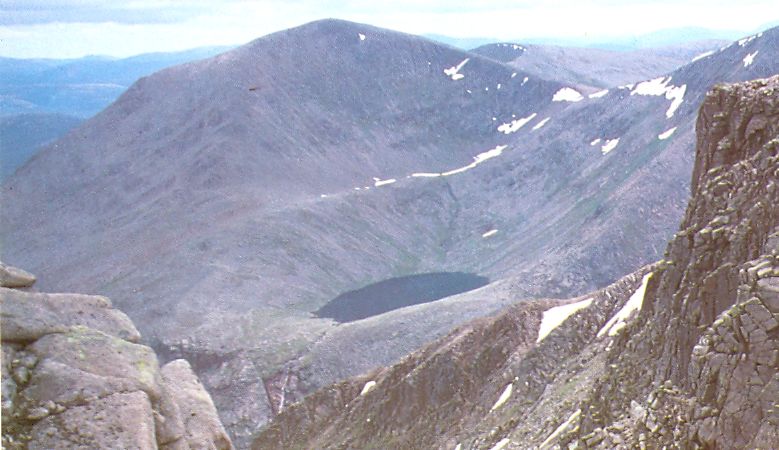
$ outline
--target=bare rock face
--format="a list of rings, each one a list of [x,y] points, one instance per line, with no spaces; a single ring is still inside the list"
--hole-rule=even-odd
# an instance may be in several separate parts
[[[24,292],[12,289],[0,288],[3,300],[3,319],[2,338],[3,342],[14,342],[23,344],[33,342],[48,334],[67,332],[72,326],[81,325],[110,334],[130,342],[139,342],[140,334],[131,321],[124,313],[112,308],[110,300],[104,297],[75,294],[49,294]]]
[[[180,359],[171,362],[162,367],[161,372],[164,383],[175,401],[186,414],[182,414],[185,428],[185,439],[190,449],[212,449],[223,450],[232,448],[229,438],[220,420],[211,398],[199,380],[186,360]]]
[[[205,448],[230,449],[232,444],[221,425],[208,393],[201,386],[186,362],[176,361],[166,375],[159,368],[156,353],[147,346],[139,344],[140,334],[127,316],[111,307],[111,301],[104,297],[75,294],[45,294],[19,291],[2,287],[0,291],[2,342],[2,443],[4,448],[57,449],[131,448],[144,449],[168,448],[173,449]],[[3,273],[15,274],[13,278],[4,275],[4,285],[30,286],[34,278],[17,269],[2,265]]]
[[[35,276],[23,270],[0,263],[0,287],[9,288],[19,288],[30,287],[36,280]]]
[[[59,414],[48,416],[35,424],[31,432],[30,449],[69,449],[122,448],[155,449],[156,446],[152,407],[148,398],[142,391],[127,393],[115,393],[82,406],[76,406],[68,409]]]
[[[541,316],[560,314],[551,304],[521,304],[500,315],[459,329],[392,367],[326,388],[287,408],[256,438],[255,448],[272,448],[278,441],[291,448],[457,448],[461,449],[578,448],[760,448],[777,448],[779,430],[779,77],[716,87],[707,96],[699,114],[696,162],[692,178],[692,196],[679,231],[668,245],[664,259],[600,292],[568,301],[569,314],[550,333],[532,342]],[[469,345],[457,348],[464,338]]]

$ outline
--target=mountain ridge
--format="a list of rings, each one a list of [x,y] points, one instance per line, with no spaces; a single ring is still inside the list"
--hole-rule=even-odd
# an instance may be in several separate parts
[[[37,156],[3,185],[5,258],[42,276],[43,284],[108,295],[140,325],[150,344],[165,358],[187,357],[210,392],[237,446],[272,414],[266,384],[302,360],[322,341],[314,362],[339,377],[358,369],[329,357],[328,344],[352,340],[334,321],[312,318],[311,313],[342,293],[389,278],[438,271],[475,273],[495,279],[499,286],[460,300],[472,308],[445,318],[430,334],[413,336],[415,346],[474,316],[483,292],[497,292],[488,310],[515,299],[577,295],[620,279],[627,267],[637,267],[656,259],[682,213],[688,183],[677,176],[692,169],[693,106],[706,83],[778,70],[772,64],[776,31],[700,60],[691,74],[610,90],[598,98],[596,89],[539,79],[500,63],[414,37],[356,24],[327,21],[273,36],[209,60],[172,68],[138,81],[114,105]],[[370,340],[371,318],[349,328]],[[300,396],[318,387],[325,377],[303,380]],[[425,306],[432,311],[457,304],[443,299]],[[372,361],[391,361],[403,355],[389,351]],[[697,73],[709,65],[723,66],[706,78]],[[742,58],[760,48],[748,68]],[[392,314],[396,321],[423,315]],[[676,126],[669,139],[657,137]],[[640,95],[649,86],[658,94]],[[689,86],[678,102],[682,83]]]

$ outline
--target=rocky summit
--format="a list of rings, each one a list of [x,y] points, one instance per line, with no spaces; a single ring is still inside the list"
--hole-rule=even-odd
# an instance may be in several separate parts
[[[691,182],[691,197],[678,231],[668,243],[663,259],[632,274],[599,291],[565,301],[541,300],[517,304],[494,316],[464,325],[392,366],[328,386],[283,411],[256,438],[253,448],[453,448],[457,449],[592,448],[745,448],[772,449],[779,440],[779,162],[779,76],[737,84],[715,86],[706,96],[698,114],[696,154]]]
[[[159,367],[157,356],[152,349],[139,343],[141,335],[127,316],[113,307],[106,297],[74,294],[47,294],[30,291],[35,279],[30,273],[0,263],[0,326],[2,334],[2,446],[6,449],[215,449],[224,450],[233,448],[210,397],[187,361],[180,359]]]

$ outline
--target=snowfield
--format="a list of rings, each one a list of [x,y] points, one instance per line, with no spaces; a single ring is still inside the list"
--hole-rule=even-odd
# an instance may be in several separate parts
[[[569,317],[577,312],[590,306],[592,302],[592,297],[575,303],[554,307],[547,310],[543,313],[542,321],[540,325],[536,342],[539,343],[561,324]]]
[[[635,311],[639,311],[642,306],[646,289],[648,282],[652,276],[652,271],[643,277],[641,285],[633,294],[625,304],[597,333],[597,337],[601,337],[605,335],[614,336],[626,326],[628,320]]]
[[[572,102],[578,102],[584,99],[581,93],[570,87],[562,88],[555,93],[553,97],[553,102],[559,102],[563,101]]]
[[[453,80],[459,80],[465,77],[458,72],[469,62],[470,58],[466,58],[456,66],[451,67],[447,69],[444,69],[444,74],[448,76]]]
[[[497,131],[501,132],[508,135],[517,131],[537,116],[537,113],[533,113],[525,118],[516,119],[508,123],[504,123],[497,127]]]

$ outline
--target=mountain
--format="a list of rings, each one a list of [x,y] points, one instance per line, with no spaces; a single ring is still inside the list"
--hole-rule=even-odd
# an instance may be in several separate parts
[[[228,47],[207,47],[178,52],[145,54],[121,59],[94,56],[64,60],[0,58],[0,114],[5,115],[27,113],[56,113],[86,118],[95,114],[111,103],[128,87],[138,79],[166,67],[206,58],[225,51]]]
[[[514,70],[493,61],[407,35],[339,21],[325,21],[270,36],[211,59],[165,70],[136,83],[116,103],[52,146],[39,153],[3,186],[5,258],[40,272],[46,284],[109,294],[141,327],[158,351],[188,358],[210,389],[232,432],[252,433],[256,423],[270,414],[261,382],[335,324],[332,320],[312,318],[311,313],[342,292],[396,275],[430,272],[440,263],[453,203],[444,181],[412,183],[406,179],[390,184],[392,178],[430,167],[441,171],[466,166],[480,153],[484,159],[500,152],[493,115],[523,114],[535,107],[564,108],[562,104],[546,105],[561,84],[541,79],[499,88],[501,104],[494,97],[467,93],[510,80]],[[21,236],[22,222],[39,229],[32,233],[55,245],[49,250],[10,240]],[[455,68],[463,63],[469,72],[463,80]],[[23,206],[39,202],[43,208],[34,213]],[[408,211],[419,211],[419,220],[408,220]],[[60,217],[52,229],[45,217]]]
[[[455,37],[438,34],[425,34],[423,37],[437,42],[455,47],[462,50],[469,50],[481,46],[490,44],[499,40],[497,39],[484,37],[466,38]]]
[[[771,22],[764,25],[754,30],[718,30],[696,27],[671,28],[645,34],[603,38],[599,37],[568,38],[540,37],[525,37],[517,36],[514,42],[522,42],[524,46],[553,47],[561,47],[622,52],[628,53],[644,49],[648,50],[664,48],[684,48],[697,45],[705,41],[726,43],[734,41],[747,34],[755,34],[763,30],[776,27],[779,23]],[[461,38],[437,34],[427,34],[423,36],[433,40],[465,50],[470,50],[496,43],[500,39],[479,37],[473,38]]]
[[[110,104],[136,80],[166,67],[209,57],[229,49],[225,47],[210,47],[171,53],[152,53],[121,59],[95,56],[69,60],[0,58],[0,181],[4,179],[27,161],[41,146],[62,136],[86,118],[95,114]]]
[[[695,163],[691,183],[692,196],[678,232],[669,242],[662,261],[631,274],[605,289],[566,301],[521,302],[492,317],[467,324],[389,367],[326,387],[284,410],[254,441],[253,448],[519,448],[772,448],[779,438],[779,366],[776,358],[779,347],[779,191],[779,77],[717,87],[708,94],[699,114]]]
[[[716,50],[728,43],[724,41],[699,41],[687,43],[681,46],[639,49],[630,51],[619,51],[591,48],[564,47],[547,45],[524,45],[513,43],[495,43],[476,48],[471,51],[508,64],[516,68],[545,79],[553,79],[573,84],[583,84],[605,88],[614,87],[652,78],[672,71],[691,62],[694,58]]]
[[[46,294],[30,291],[36,278],[25,271],[0,263],[0,296],[2,335],[2,446],[7,449],[46,448],[208,448],[225,450],[234,448],[219,419],[211,398],[185,360],[172,361],[161,368],[152,349],[139,344],[140,334],[127,316],[113,307],[106,297],[71,294]]]
[[[15,170],[26,162],[35,152],[40,147],[58,138],[83,121],[76,117],[59,114],[39,113],[41,114],[23,114],[8,116],[0,116],[0,182],[11,175]]]
[[[524,298],[575,296],[611,284],[633,269],[657,259],[684,211],[693,161],[695,112],[711,84],[776,74],[779,30],[769,30],[659,78],[607,91],[540,78],[494,60],[412,36],[349,22],[327,20],[270,35],[210,59],[170,68],[135,82],[114,104],[41,152],[2,185],[4,259],[41,275],[42,286],[109,295],[139,326],[147,341],[165,359],[186,357],[211,393],[225,425],[238,447],[289,398],[300,398],[332,380],[397,361],[404,354],[468,320]],[[414,275],[442,274],[488,278],[487,286],[432,301],[344,323],[316,315],[338,299],[386,281],[405,283]],[[421,295],[404,305],[432,300]],[[398,344],[381,347],[387,336]],[[354,359],[341,351],[354,348]],[[402,324],[401,335],[390,324]]]
[[[732,42],[746,35],[755,34],[767,29],[777,27],[776,23],[768,23],[753,30],[718,30],[699,27],[690,27],[670,28],[642,34],[603,38],[604,37],[542,38],[527,38],[519,40],[528,44],[533,44],[541,46],[554,46],[587,48],[623,52],[630,52],[643,49],[664,48],[679,48],[698,42],[711,41]]]

